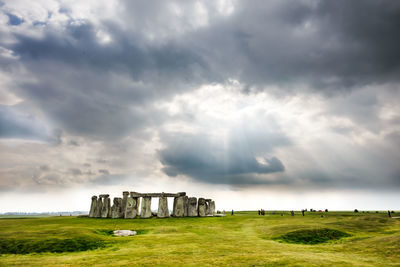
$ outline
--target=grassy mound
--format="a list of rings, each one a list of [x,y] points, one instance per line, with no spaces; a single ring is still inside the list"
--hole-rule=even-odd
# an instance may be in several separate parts
[[[26,254],[33,253],[52,252],[57,253],[68,252],[85,251],[105,247],[104,241],[97,239],[80,238],[64,239],[56,239],[56,238],[40,240],[34,239],[13,239],[0,239],[0,254]]]
[[[276,238],[277,239],[287,243],[302,244],[317,244],[326,242],[332,240],[337,240],[341,238],[350,236],[350,234],[337,230],[326,228],[320,229],[311,229],[299,230],[287,233]]]

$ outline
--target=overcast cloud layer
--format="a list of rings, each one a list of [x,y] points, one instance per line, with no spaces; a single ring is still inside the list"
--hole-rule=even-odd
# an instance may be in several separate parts
[[[374,190],[378,192],[400,189],[400,48],[400,1],[228,1],[62,1],[43,0],[39,1],[12,0],[0,2],[0,191],[5,193],[57,191],[90,188],[107,191],[107,187],[128,185],[150,191],[167,183],[170,190],[207,193],[197,189],[200,185],[246,192],[260,188],[282,190],[298,189],[305,192],[319,190]]]

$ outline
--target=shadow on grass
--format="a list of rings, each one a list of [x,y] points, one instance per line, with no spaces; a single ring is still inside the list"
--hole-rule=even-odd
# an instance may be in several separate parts
[[[92,250],[106,247],[106,242],[100,239],[89,238],[85,238],[81,238],[59,239],[55,238],[47,239],[0,239],[0,254],[20,254],[39,253],[50,252],[54,253],[73,252]]]
[[[338,230],[326,228],[321,229],[308,229],[293,231],[273,238],[273,240],[277,240],[282,242],[296,244],[308,244],[310,245],[324,243],[333,240],[337,240],[341,238],[352,236],[349,234]]]

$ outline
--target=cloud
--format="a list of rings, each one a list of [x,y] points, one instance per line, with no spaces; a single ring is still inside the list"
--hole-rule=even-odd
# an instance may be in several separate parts
[[[155,177],[172,181],[188,179],[193,182],[243,186],[266,185],[298,186],[302,188],[347,187],[391,188],[398,185],[398,170],[399,152],[394,149],[398,143],[400,117],[399,102],[399,40],[398,36],[400,5],[394,1],[340,1],[254,1],[251,5],[244,1],[170,1],[166,2],[120,1],[71,2],[63,1],[30,2],[10,1],[0,6],[0,102],[1,188],[53,188],[86,184],[107,185],[147,178],[150,185]],[[41,144],[28,144],[28,140],[40,140]],[[23,140],[17,146],[11,139]]]
[[[107,169],[102,169],[98,170],[99,172],[100,173],[107,175],[111,174],[110,173]]]
[[[22,105],[12,106],[8,106],[0,105],[0,138],[26,139],[27,140],[51,141],[55,141],[55,136],[50,135],[47,125],[42,121],[35,117],[35,115],[26,110]]]

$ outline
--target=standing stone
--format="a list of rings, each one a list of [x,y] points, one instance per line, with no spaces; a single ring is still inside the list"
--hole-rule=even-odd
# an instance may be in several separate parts
[[[151,197],[143,197],[142,200],[141,208],[141,212],[140,217],[143,218],[150,218],[152,217],[151,206]]]
[[[202,217],[206,216],[206,202],[204,198],[199,198],[198,201],[198,216]]]
[[[102,197],[98,196],[100,197],[98,198],[97,203],[95,215],[96,218],[101,218],[102,208],[103,206]]]
[[[215,201],[211,201],[210,204],[209,208],[210,210],[210,215],[214,215],[215,211]]]
[[[127,200],[129,196],[129,192],[128,191],[124,191],[122,192],[123,196],[122,201],[122,205],[121,207],[124,214],[126,209]]]
[[[124,214],[124,218],[127,219],[136,218],[137,214],[138,216],[137,209],[137,202],[138,198],[134,197],[128,197],[126,203],[126,205]]]
[[[103,195],[100,195],[100,196],[103,200],[103,204],[102,208],[101,215],[102,218],[106,218],[110,217],[110,211],[111,207],[110,206],[110,202],[109,195],[107,194]]]
[[[205,199],[205,203],[206,209],[205,208],[206,216],[209,216],[211,214],[210,211],[210,205],[211,199]]]
[[[162,196],[160,197],[159,198],[159,202],[157,216],[159,218],[166,218],[170,216],[169,214],[168,205],[168,201],[167,197]]]
[[[123,214],[122,207],[122,198],[115,197],[113,201],[113,205],[111,209],[112,210],[111,215],[112,218],[123,218],[124,212]]]
[[[89,214],[89,217],[93,218],[94,216],[95,218],[97,203],[97,196],[92,196],[91,201],[92,199],[91,204],[90,210]]]
[[[184,196],[184,217],[187,217],[188,215],[188,208],[189,210],[188,203],[188,196]]]
[[[173,207],[172,216],[175,216],[176,212],[177,200],[178,197],[174,197]]]
[[[196,217],[198,216],[197,203],[197,198],[195,197],[191,197],[189,198],[188,199],[188,216],[192,217]]]
[[[111,202],[110,204],[111,200],[108,196],[107,198],[108,211],[107,218],[111,218]]]
[[[174,211],[173,216],[176,217],[184,217],[185,204],[184,201],[185,197],[184,196],[174,197]]]
[[[135,198],[136,202],[135,204],[136,214],[139,215],[140,201],[140,197],[139,197],[137,192],[130,192],[130,197],[131,197]]]

